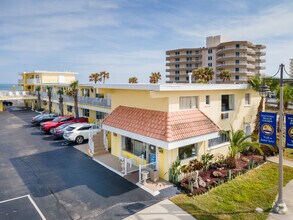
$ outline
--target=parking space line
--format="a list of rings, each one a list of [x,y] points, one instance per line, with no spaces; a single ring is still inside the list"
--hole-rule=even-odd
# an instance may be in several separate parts
[[[39,214],[43,220],[46,220],[45,216],[43,214],[39,208],[29,194],[28,197],[31,202]]]
[[[27,197],[30,195],[23,195],[25,196],[16,197],[14,198],[1,201],[0,200],[0,204],[3,203],[15,200]]]
[[[39,214],[42,219],[42,220],[46,220],[45,216],[43,214],[37,205],[29,194],[26,195],[17,197],[14,198],[1,201],[0,200],[0,204],[16,200],[21,199],[27,197],[28,197],[28,198],[32,204]]]

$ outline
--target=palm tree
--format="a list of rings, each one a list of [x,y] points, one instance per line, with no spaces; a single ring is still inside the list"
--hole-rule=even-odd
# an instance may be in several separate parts
[[[101,82],[102,80],[102,78],[100,74],[98,73],[92,73],[89,77],[89,81],[92,82],[90,81],[94,81],[95,85],[98,81]]]
[[[137,77],[130,77],[129,79],[129,83],[138,83],[138,81]]]
[[[63,100],[63,95],[62,97],[63,93],[63,89],[59,89],[57,92],[57,93],[59,96],[59,105],[60,115],[63,116],[64,116]]]
[[[223,82],[228,81],[230,81],[232,75],[231,74],[228,70],[224,70],[220,72],[219,76],[220,80],[221,78]]]
[[[37,90],[37,103],[38,107],[37,105],[39,111],[41,108],[41,93],[40,95],[41,87],[39,86],[37,86],[35,90],[36,92]]]
[[[160,72],[152,72],[150,76],[149,77],[149,82],[155,84],[159,82],[160,79],[161,81],[161,76]]]
[[[264,98],[262,96],[259,105],[257,109],[257,113],[254,125],[254,129],[252,133],[253,133],[254,138],[257,138],[259,136],[260,118],[260,113],[263,109]],[[258,92],[261,87],[263,83],[263,79],[262,79],[257,76],[253,77],[248,80],[248,84],[251,86],[254,91]]]
[[[246,135],[244,131],[243,130],[239,130],[235,131],[231,125],[231,129],[229,132],[225,131],[221,131],[222,134],[225,134],[228,139],[230,143],[229,149],[229,153],[228,157],[234,158],[236,159],[239,153],[242,153],[243,151],[248,149],[251,148],[255,149],[259,151],[262,156],[263,154],[263,152],[261,148],[260,147],[258,142],[251,142],[247,140],[254,136],[252,135]]]
[[[78,106],[78,82],[79,84],[78,80],[73,81],[71,84],[70,84],[68,89],[66,91],[66,95],[73,97],[74,101],[74,103],[75,117],[77,118],[79,117]]]
[[[103,71],[101,71],[100,74],[101,78],[102,76],[103,82],[104,84],[105,82],[106,81],[104,80],[109,79],[109,72]]]
[[[214,70],[212,68],[208,67],[201,67],[203,68],[196,69],[192,71],[193,75],[197,80],[195,81],[198,83],[207,83],[213,79],[214,74]]]
[[[49,101],[49,113],[52,113],[52,86],[47,86],[47,88],[46,86],[47,94]]]
[[[288,108],[289,102],[293,101],[293,87],[289,85],[285,85],[283,88],[283,95],[284,109],[287,110]],[[278,86],[277,91],[276,97],[280,100],[280,90]]]

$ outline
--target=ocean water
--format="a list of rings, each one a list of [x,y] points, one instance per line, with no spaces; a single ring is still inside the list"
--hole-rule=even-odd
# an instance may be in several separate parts
[[[13,87],[15,87],[15,90],[20,90],[18,91],[22,90],[22,87],[18,86],[18,84],[0,84],[0,90],[11,91],[13,90]]]

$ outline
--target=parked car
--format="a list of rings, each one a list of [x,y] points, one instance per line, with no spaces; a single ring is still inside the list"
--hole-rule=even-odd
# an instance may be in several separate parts
[[[33,118],[31,122],[33,126],[37,126],[44,122],[51,121],[55,118],[58,117],[56,114],[41,114],[39,117]]]
[[[98,125],[85,123],[78,123],[70,125],[66,128],[63,135],[64,139],[68,140],[69,141],[73,141],[79,144],[83,143],[83,141],[88,139],[89,137],[89,130],[96,132],[100,131],[100,129]]]
[[[45,132],[47,133],[51,133],[52,134],[55,128],[63,124],[65,124],[71,122],[79,123],[88,122],[88,119],[86,118],[76,118],[72,116],[61,116],[56,118],[51,121],[46,122],[42,123],[41,127],[40,129]]]
[[[54,138],[63,138],[63,135],[66,128],[70,125],[74,124],[76,122],[68,122],[70,123],[66,123],[59,126],[55,128],[52,134],[56,137]]]

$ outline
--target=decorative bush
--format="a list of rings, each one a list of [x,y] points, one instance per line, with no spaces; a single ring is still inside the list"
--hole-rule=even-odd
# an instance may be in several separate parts
[[[203,154],[201,158],[202,163],[205,170],[206,170],[209,165],[210,165],[212,160],[214,157],[214,155],[212,154],[206,153],[208,154]]]
[[[232,169],[236,168],[236,167],[237,163],[236,165],[237,161],[234,157],[227,157],[226,159],[226,163],[228,168]]]
[[[198,159],[193,159],[195,160],[191,160],[189,163],[189,167],[190,166],[192,171],[201,170],[203,167],[203,163],[197,160]]]

